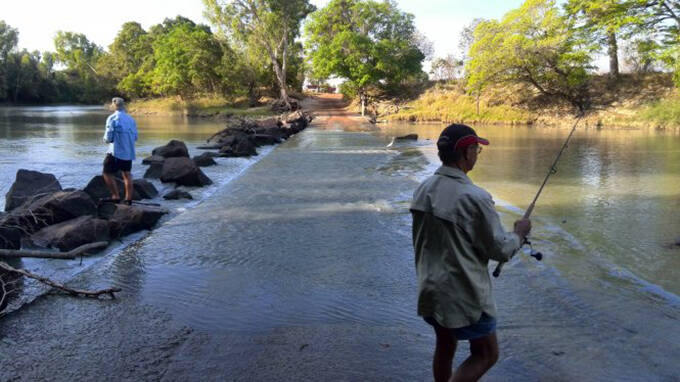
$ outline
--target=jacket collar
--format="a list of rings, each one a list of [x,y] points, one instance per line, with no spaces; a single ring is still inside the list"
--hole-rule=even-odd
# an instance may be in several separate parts
[[[441,165],[435,172],[435,174],[448,177],[455,179],[464,183],[472,183],[468,176],[461,170],[459,168]]]

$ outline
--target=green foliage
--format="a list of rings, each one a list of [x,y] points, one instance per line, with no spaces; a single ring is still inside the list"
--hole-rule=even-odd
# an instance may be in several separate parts
[[[84,34],[65,31],[58,31],[54,40],[56,52],[55,57],[58,62],[64,64],[67,68],[62,79],[72,85],[69,99],[82,103],[99,103],[104,101],[111,93],[113,89],[113,83],[107,78],[100,75],[95,68],[100,60],[105,54],[104,50],[94,43],[89,41]]]
[[[8,85],[7,72],[7,57],[11,51],[15,50],[18,40],[18,31],[8,25],[2,20],[0,20],[0,100],[6,97],[6,94]]]
[[[460,76],[464,67],[464,61],[452,55],[449,55],[443,58],[438,58],[432,61],[430,73],[431,77],[430,78],[436,81],[447,81],[452,80]]]
[[[646,107],[639,115],[641,119],[647,121],[653,125],[662,126],[670,125],[673,126],[680,126],[680,98],[676,95],[673,97],[655,102]]]
[[[553,0],[528,0],[518,9],[510,12],[500,21],[493,20],[481,22],[475,30],[475,40],[469,53],[470,59],[465,70],[469,77],[467,86],[478,92],[491,83],[524,83],[532,86],[544,95],[562,97],[579,108],[586,108],[589,104],[587,86],[588,72],[595,47],[576,32],[572,21],[560,13]]]
[[[384,85],[397,83],[421,72],[421,64],[425,56],[417,46],[416,32],[413,23],[413,15],[400,11],[393,1],[380,2],[369,0],[332,0],[326,7],[312,14],[306,26],[306,45],[313,72],[317,77],[324,78],[335,76],[346,78],[351,84],[342,87],[349,92],[365,93],[369,87],[379,87]]]
[[[160,93],[166,95],[176,95],[187,97],[200,92],[215,92],[218,88],[219,79],[216,69],[220,64],[222,53],[221,48],[211,33],[200,26],[184,23],[175,26],[166,34],[154,41],[153,50],[156,65],[153,74],[153,86]]]
[[[240,44],[240,52],[242,56],[247,56],[246,63],[253,63],[251,57],[266,56],[275,74],[282,100],[288,104],[288,72],[290,63],[296,59],[298,50],[294,49],[295,39],[299,34],[300,25],[302,21],[315,8],[306,0],[237,0],[233,1],[203,0],[206,7],[206,15],[225,37]],[[249,86],[251,94],[254,88],[253,80],[261,74],[260,68],[254,67],[244,70],[250,73],[251,81]]]

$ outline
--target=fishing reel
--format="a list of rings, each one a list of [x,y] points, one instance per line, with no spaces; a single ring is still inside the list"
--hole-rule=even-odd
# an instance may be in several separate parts
[[[541,261],[543,258],[543,254],[539,251],[535,251],[533,248],[532,244],[529,240],[525,238],[524,244],[529,245],[530,251],[530,256],[535,258],[537,261]]]
[[[534,258],[538,261],[541,261],[543,258],[543,254],[539,251],[534,250],[532,244],[528,239],[529,238],[525,238],[523,244],[522,242],[522,246],[524,245],[528,245],[530,250],[530,256]],[[493,276],[497,278],[500,274],[502,267],[503,263],[499,263],[493,272]]]

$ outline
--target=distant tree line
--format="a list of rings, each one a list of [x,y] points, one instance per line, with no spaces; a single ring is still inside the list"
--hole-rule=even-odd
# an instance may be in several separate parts
[[[92,42],[83,34],[59,30],[54,39],[55,52],[44,52],[19,50],[17,46],[19,31],[0,20],[0,102],[21,103],[102,103],[114,93],[129,98],[172,96],[184,99],[202,95],[219,95],[231,97],[246,97],[254,105],[262,95],[280,95],[284,103],[288,104],[288,89],[301,89],[303,79],[303,47],[296,39],[299,33],[301,21],[314,9],[307,0],[247,0],[222,3],[206,0],[206,14],[217,27],[219,33],[213,33],[210,27],[180,16],[165,21],[146,30],[136,21],[123,24],[114,41],[106,50]]]

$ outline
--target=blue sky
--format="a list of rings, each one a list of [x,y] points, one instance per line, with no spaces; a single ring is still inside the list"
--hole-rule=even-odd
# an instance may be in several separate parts
[[[92,41],[106,48],[112,41],[123,23],[129,21],[138,21],[146,28],[163,21],[165,17],[174,17],[179,14],[195,21],[208,22],[202,17],[203,5],[202,0],[118,0],[114,1],[84,0],[39,1],[35,0],[0,0],[0,18],[13,27],[19,29],[19,47],[31,50],[54,50],[52,40],[57,30],[63,30],[83,33]],[[401,9],[415,15],[416,27],[434,43],[436,57],[457,52],[458,38],[463,27],[476,18],[499,18],[508,11],[521,5],[524,0],[396,0]],[[327,4],[330,0],[310,0],[319,7]]]

